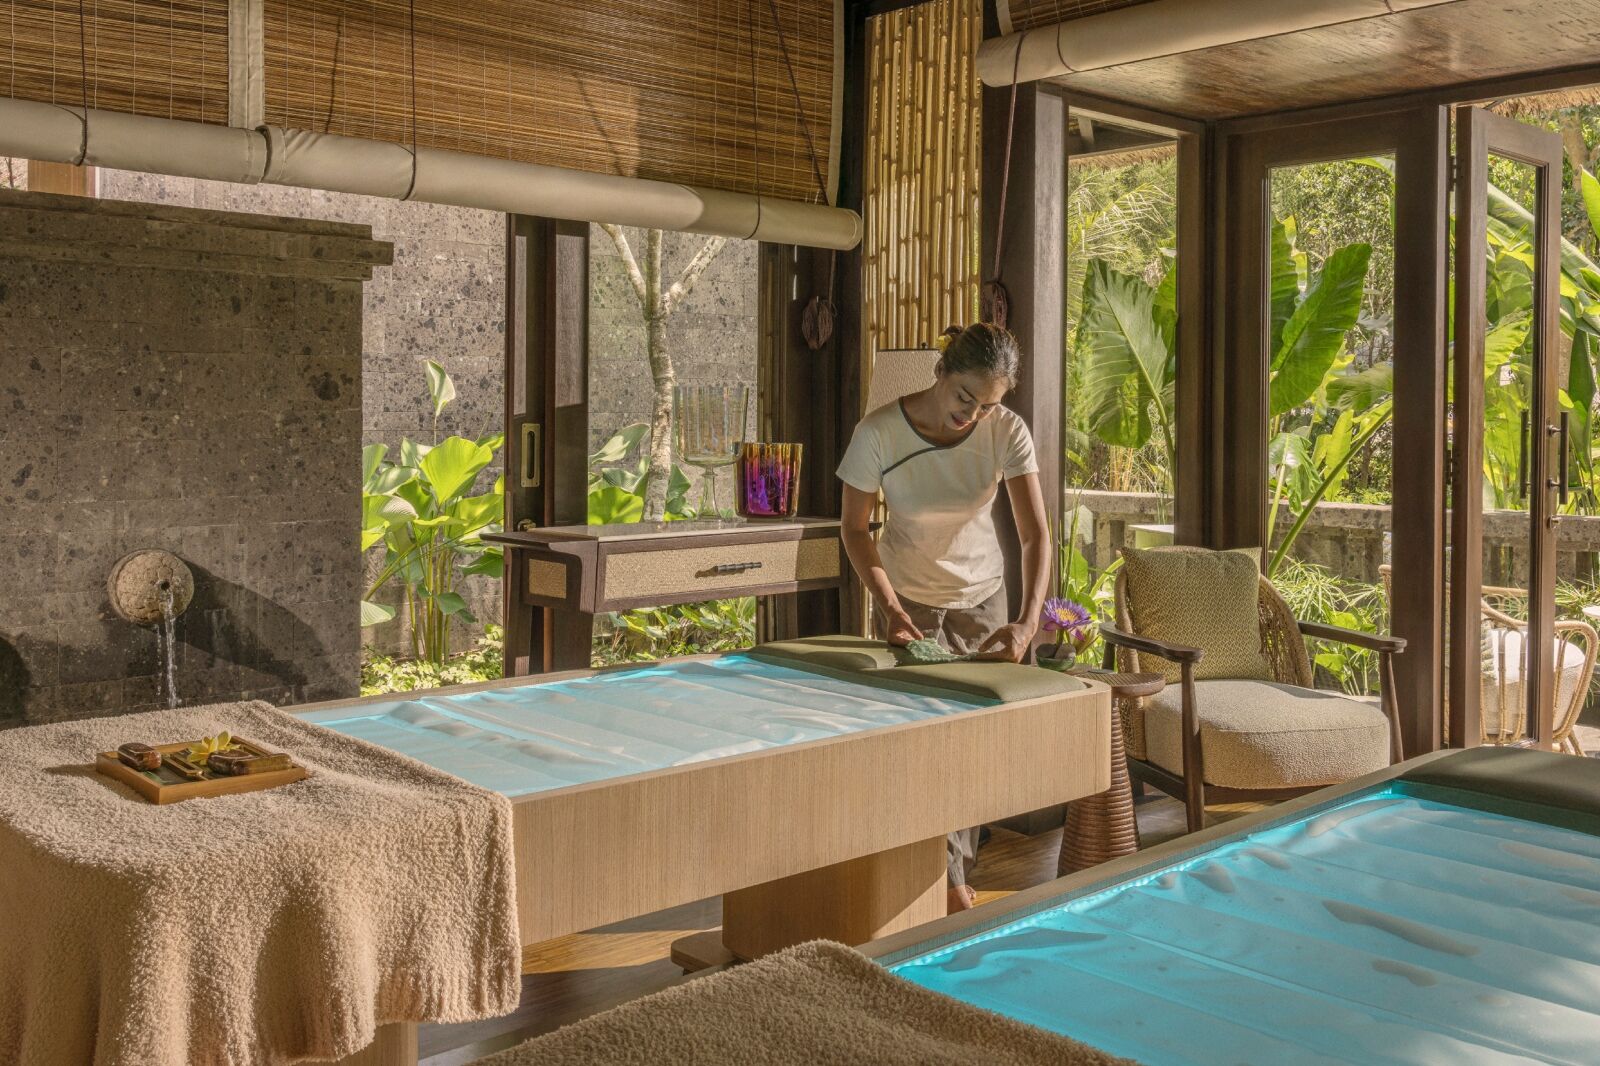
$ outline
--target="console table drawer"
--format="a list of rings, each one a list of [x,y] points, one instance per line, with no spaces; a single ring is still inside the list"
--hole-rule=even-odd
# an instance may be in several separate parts
[[[750,543],[607,554],[605,559],[603,601],[671,602],[687,596],[709,599],[726,590],[821,581],[836,581],[841,575],[841,547],[837,537],[816,537],[801,539],[754,541]]]

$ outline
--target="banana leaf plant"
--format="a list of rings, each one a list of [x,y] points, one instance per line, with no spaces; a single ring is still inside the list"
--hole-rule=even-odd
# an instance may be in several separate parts
[[[588,456],[587,520],[589,524],[637,523],[643,518],[649,469],[649,457],[641,457],[636,462],[628,463],[629,458],[649,436],[650,425],[642,422],[625,426],[606,440],[597,451]],[[686,500],[692,483],[675,463],[671,469],[666,501],[665,519],[669,521],[695,517],[695,513]]]
[[[362,626],[385,624],[396,617],[396,608],[373,601],[381,589],[394,582],[401,586],[401,607],[408,615],[413,657],[441,665],[449,657],[452,622],[476,622],[459,590],[463,577],[476,574],[498,579],[504,574],[501,549],[482,543],[482,534],[500,529],[504,511],[504,477],[497,477],[490,492],[473,493],[480,475],[495,462],[505,437],[496,434],[474,439],[451,435],[430,445],[404,438],[392,457],[388,445],[376,444],[363,448],[363,494],[362,553],[383,547],[383,560],[361,603]],[[449,376],[437,363],[426,364],[435,423],[456,392]]]
[[[1384,398],[1362,410],[1326,411],[1326,386],[1350,367],[1345,338],[1360,317],[1372,247],[1361,242],[1339,248],[1315,271],[1296,244],[1293,218],[1275,222],[1271,231],[1270,285],[1271,335],[1269,434],[1274,504],[1288,502],[1294,520],[1268,567],[1277,566],[1318,503],[1342,484],[1352,458],[1380,431],[1392,412],[1392,403]],[[1080,427],[1113,447],[1140,448],[1156,438],[1165,454],[1168,477],[1175,466],[1174,403],[1176,352],[1175,270],[1169,269],[1156,286],[1097,260],[1087,265],[1083,305],[1075,347],[1081,366],[1075,416]],[[1331,432],[1319,432],[1324,421],[1332,421]],[[1269,509],[1269,523],[1279,508]]]
[[[1075,411],[1078,428],[1113,446],[1138,450],[1156,438],[1164,455],[1168,493],[1175,462],[1174,394],[1176,379],[1176,271],[1170,267],[1155,287],[1136,276],[1119,271],[1098,258],[1086,265],[1081,309],[1075,341],[1077,376]]]

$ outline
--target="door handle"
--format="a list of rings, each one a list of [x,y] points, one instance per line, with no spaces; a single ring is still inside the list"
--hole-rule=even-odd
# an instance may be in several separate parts
[[[1530,415],[1529,411],[1522,411],[1520,417],[1520,426],[1517,482],[1519,487],[1519,497],[1525,500],[1529,493],[1529,470],[1528,457],[1530,429]]]
[[[542,425],[537,422],[525,422],[521,428],[521,456],[520,485],[524,488],[537,488],[541,486],[542,462]]]
[[[1561,411],[1559,418],[1558,441],[1559,454],[1558,467],[1558,501],[1562,504],[1568,503],[1569,493],[1569,480],[1570,424],[1569,412]]]

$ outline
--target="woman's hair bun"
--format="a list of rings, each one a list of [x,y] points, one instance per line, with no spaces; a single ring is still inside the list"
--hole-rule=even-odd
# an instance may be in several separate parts
[[[1005,380],[1008,388],[1016,386],[1020,367],[1021,353],[1016,338],[1008,331],[991,323],[980,322],[964,328],[952,326],[941,336],[939,346],[942,354],[938,364],[940,373],[976,373]]]

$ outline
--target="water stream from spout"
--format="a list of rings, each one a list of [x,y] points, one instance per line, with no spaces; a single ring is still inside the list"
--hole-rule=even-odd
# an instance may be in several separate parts
[[[172,590],[163,582],[160,591],[162,614],[161,628],[158,632],[158,649],[162,657],[164,666],[164,694],[167,708],[175,708],[180,705],[175,682],[175,622],[174,599]]]

